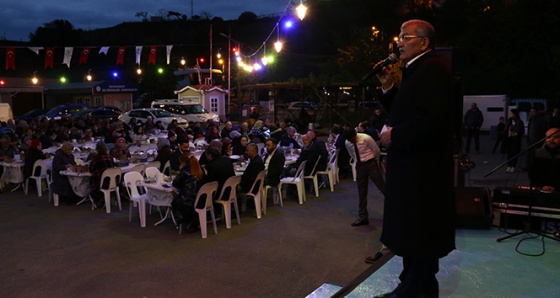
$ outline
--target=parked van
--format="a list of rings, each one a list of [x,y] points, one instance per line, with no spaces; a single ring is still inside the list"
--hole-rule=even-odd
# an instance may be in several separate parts
[[[5,122],[7,122],[8,119],[13,119],[13,114],[12,109],[9,103],[0,103],[0,121]]]
[[[206,122],[210,120],[217,122],[219,122],[219,116],[213,113],[207,112],[200,104],[185,100],[173,99],[159,99],[152,102],[151,105],[152,108],[160,108],[168,111],[175,117],[179,117],[184,119],[190,122]]]

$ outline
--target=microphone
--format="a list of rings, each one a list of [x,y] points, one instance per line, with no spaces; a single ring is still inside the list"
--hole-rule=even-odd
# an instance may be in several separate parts
[[[398,59],[397,55],[393,53],[392,53],[378,65],[374,67],[371,71],[364,76],[361,80],[362,83],[378,73],[386,66],[390,64],[395,63]]]

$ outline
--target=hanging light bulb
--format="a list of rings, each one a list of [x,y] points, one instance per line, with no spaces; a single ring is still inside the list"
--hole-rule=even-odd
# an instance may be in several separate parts
[[[88,74],[86,75],[86,79],[88,82],[92,81],[93,78],[91,74],[91,70],[92,69],[88,70]]]
[[[274,42],[275,49],[277,53],[278,51],[278,53],[282,50],[283,44],[282,42],[278,40],[275,44]]]
[[[181,57],[180,63],[183,67],[184,66],[186,65],[186,61],[184,57]]]
[[[282,49],[283,43],[280,41],[279,36],[279,28],[277,23],[276,27],[277,25],[277,42],[275,43],[274,44],[276,52],[279,53]]]
[[[307,7],[303,4],[303,0],[299,3],[301,4],[296,8],[297,15],[300,20],[303,20],[306,14]]]

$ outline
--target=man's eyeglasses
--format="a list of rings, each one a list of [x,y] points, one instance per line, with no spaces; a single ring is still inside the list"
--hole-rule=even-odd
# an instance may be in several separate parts
[[[406,35],[402,35],[404,36],[399,36],[397,42],[407,42],[412,39],[417,38],[424,38],[425,36]]]

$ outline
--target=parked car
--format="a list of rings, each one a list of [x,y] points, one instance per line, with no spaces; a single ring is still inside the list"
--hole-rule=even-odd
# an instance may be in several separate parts
[[[111,121],[116,121],[121,114],[121,113],[107,109],[99,108],[95,108],[97,109],[86,110],[82,110],[77,112],[73,114],[75,117],[80,118],[86,115],[88,115],[92,118],[97,119],[107,119]]]
[[[162,99],[160,100],[156,100],[151,103],[151,108],[159,108],[164,109],[170,112],[173,116],[182,118],[190,122],[206,122],[210,120],[217,122],[219,122],[219,116],[214,113],[210,113],[205,110],[200,104],[191,102],[174,99]]]
[[[119,116],[119,120],[128,123],[131,118],[135,118],[143,122],[143,123],[147,121],[148,116],[152,117],[154,123],[161,121],[164,127],[167,127],[172,120],[176,119],[179,126],[183,127],[187,127],[189,125],[185,119],[178,117],[174,117],[167,111],[162,109],[152,108],[140,108],[138,109],[133,109]]]
[[[94,109],[99,109],[108,110],[116,112],[120,114],[124,113],[125,112],[121,109],[117,107],[113,106],[99,106],[101,107],[97,107]]]
[[[16,125],[19,121],[23,120],[27,122],[28,122],[33,119],[36,118],[41,115],[45,114],[47,111],[46,109],[38,108],[37,109],[33,109],[28,111],[22,115],[20,116],[16,116],[15,119],[14,118]]]
[[[290,110],[301,110],[302,108],[306,110],[318,110],[319,108],[320,107],[316,104],[312,102],[306,101],[300,102],[302,101],[298,101],[296,102],[292,102],[289,104],[287,109]]]
[[[39,117],[41,118],[46,117],[48,120],[53,119],[58,120],[62,118],[63,117],[67,117],[72,114],[82,110],[86,110],[90,108],[88,104],[62,104],[54,107],[44,114]]]

